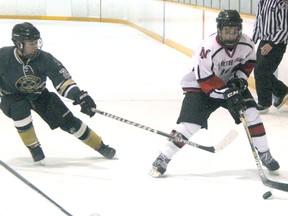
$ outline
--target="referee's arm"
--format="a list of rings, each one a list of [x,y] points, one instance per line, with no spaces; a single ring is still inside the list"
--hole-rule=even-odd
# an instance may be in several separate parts
[[[287,43],[288,37],[288,9],[286,8],[282,8],[282,10],[280,10],[276,20],[273,17],[271,21],[277,25],[279,25],[278,26],[277,30],[275,27],[275,30],[273,34],[274,36],[271,40],[274,44],[278,44],[283,42]]]

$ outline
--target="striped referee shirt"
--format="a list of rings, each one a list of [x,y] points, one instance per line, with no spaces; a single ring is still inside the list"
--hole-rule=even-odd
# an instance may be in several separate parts
[[[258,7],[254,27],[252,39],[256,44],[258,40],[262,40],[269,41],[272,46],[276,44],[283,43],[287,44],[288,38],[288,0],[259,0]]]

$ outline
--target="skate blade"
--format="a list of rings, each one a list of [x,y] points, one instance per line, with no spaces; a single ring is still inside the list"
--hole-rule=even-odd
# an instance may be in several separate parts
[[[276,171],[269,171],[269,174],[273,176],[279,176],[279,170],[274,170]]]
[[[155,168],[153,166],[149,173],[149,175],[155,178],[157,178],[163,175]]]
[[[43,160],[41,160],[33,163],[37,166],[45,166],[46,164],[46,162],[44,158]]]

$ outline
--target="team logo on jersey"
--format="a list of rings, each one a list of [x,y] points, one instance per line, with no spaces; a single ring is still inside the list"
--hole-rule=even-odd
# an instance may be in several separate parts
[[[209,49],[205,50],[203,46],[200,53],[201,60],[202,59],[207,58],[207,54],[212,51]]]
[[[41,79],[38,77],[31,75],[26,75],[17,80],[15,84],[16,88],[20,91],[24,93],[32,93],[36,91],[41,83]]]

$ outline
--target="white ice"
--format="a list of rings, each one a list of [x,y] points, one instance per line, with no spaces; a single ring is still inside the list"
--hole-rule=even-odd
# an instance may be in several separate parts
[[[215,154],[204,151],[191,146],[186,146],[171,160],[164,178],[155,179],[148,175],[151,166],[166,138],[161,136],[98,114],[91,118],[87,117],[69,101],[64,100],[71,110],[102,137],[105,143],[117,149],[117,159],[107,160],[70,135],[58,129],[53,131],[33,112],[35,129],[46,155],[46,166],[33,165],[30,154],[19,138],[12,121],[1,112],[1,134],[0,159],[10,166],[23,177],[67,211],[74,216],[89,216],[95,214],[103,216],[179,216],[204,215],[241,216],[245,215],[278,216],[287,215],[287,207],[288,193],[272,189],[273,199],[264,201],[261,195],[270,189],[263,185],[258,174],[254,158],[242,125],[235,125],[228,112],[223,109],[217,110],[209,119],[209,130],[203,130],[190,139],[198,144],[211,146],[215,144],[231,129],[236,129],[239,133],[237,139],[223,150]],[[158,130],[169,133],[174,125],[179,113],[183,96],[179,83],[182,77],[191,67],[191,58],[163,44],[128,26],[120,24],[29,20],[40,30],[44,44],[43,50],[50,52],[64,64],[82,89],[87,90],[95,100],[99,109]],[[6,170],[0,166],[0,216],[56,216],[65,215],[61,210]],[[287,139],[288,117],[288,108],[284,107],[278,110],[272,107],[270,113],[262,116],[267,132],[271,152],[281,165],[279,178],[271,176],[265,171],[267,177],[276,181],[288,182],[288,165],[287,161],[288,147]],[[11,38],[11,27],[24,20],[0,20],[1,35],[0,46],[12,45]],[[52,90],[51,82],[47,86]]]

